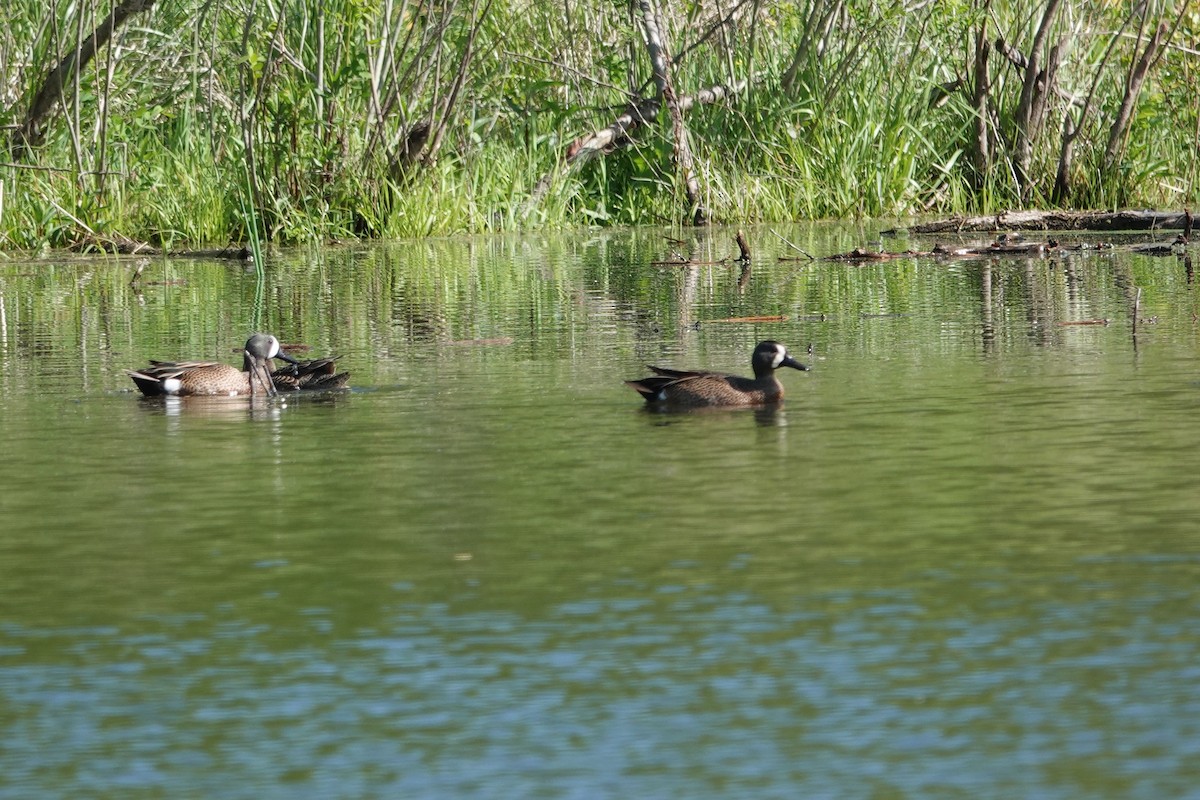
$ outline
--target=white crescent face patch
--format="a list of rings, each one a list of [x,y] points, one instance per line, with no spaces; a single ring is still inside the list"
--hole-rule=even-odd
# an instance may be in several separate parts
[[[772,362],[772,368],[778,368],[787,355],[786,349],[780,345],[776,345],[775,351],[775,355]]]

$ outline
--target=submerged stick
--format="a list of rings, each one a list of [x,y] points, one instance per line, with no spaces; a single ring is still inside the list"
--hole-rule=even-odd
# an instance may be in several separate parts
[[[751,316],[731,317],[706,320],[704,322],[713,323],[771,323],[787,321],[787,315],[755,315]]]
[[[144,271],[149,262],[147,259],[140,259],[136,265],[128,285],[131,287],[136,287],[139,282]]]

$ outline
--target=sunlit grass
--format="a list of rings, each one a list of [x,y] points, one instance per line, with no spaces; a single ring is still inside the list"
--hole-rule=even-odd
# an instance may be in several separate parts
[[[620,88],[645,79],[639,27],[626,11],[597,7],[570,25],[546,7],[497,2],[474,29],[470,19],[388,19],[381,6],[304,0],[297,4],[236,9],[191,3],[155,7],[125,31],[119,55],[106,51],[79,78],[79,95],[48,119],[46,142],[20,163],[1,167],[0,248],[66,247],[96,237],[123,237],[176,248],[250,240],[247,219],[265,240],[284,243],[593,225],[673,224],[689,216],[673,157],[672,132],[665,111],[605,156],[568,166],[568,144],[609,123],[629,98]],[[971,151],[975,115],[963,69],[983,13],[974,3],[922,5],[910,14],[902,6],[852,2],[835,22],[858,36],[829,35],[793,61],[822,0],[777,8],[769,24],[755,26],[755,82],[727,103],[693,107],[686,120],[705,203],[714,221],[732,222],[976,212],[1050,203],[1063,113],[1077,109],[1123,10],[1074,4],[1057,36],[1079,33],[1058,78],[1074,104],[1055,99],[1031,158],[1032,185],[1021,187],[1010,144],[1020,80],[1010,64],[993,62],[992,158],[986,174],[974,175]],[[1103,164],[1104,143],[1133,45],[1123,41],[1075,149],[1069,207],[1178,206],[1200,199],[1194,52],[1172,48],[1147,83],[1116,167]],[[0,125],[17,125],[27,96],[68,43],[45,32],[73,29],[79,8],[15,0],[10,27],[0,32],[0,63],[21,66],[0,82]],[[744,73],[742,30],[725,45],[714,38],[674,66],[679,91],[695,91]],[[988,12],[989,26],[1026,47],[1036,20],[1002,3]],[[407,162],[401,156],[414,122],[431,122],[441,147]],[[390,38],[397,63],[379,61],[386,35],[427,36],[425,50],[406,49]],[[695,20],[665,3],[680,40],[696,35]],[[245,169],[251,168],[252,213],[247,215]],[[468,35],[474,36],[474,60],[461,60]],[[453,97],[457,104],[440,130],[440,114]],[[1196,33],[1191,17],[1179,35]],[[277,30],[279,52],[268,45]]]

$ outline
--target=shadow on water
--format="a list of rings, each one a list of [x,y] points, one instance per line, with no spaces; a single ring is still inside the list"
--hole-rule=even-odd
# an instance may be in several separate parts
[[[0,621],[1,796],[451,797],[1184,797],[1200,783],[1200,716],[1194,691],[1200,582],[1196,358],[1200,329],[1189,258],[1154,258],[1127,250],[1052,252],[1033,258],[917,258],[865,264],[799,260],[766,229],[751,234],[752,268],[735,265],[731,231],[686,231],[699,266],[663,266],[666,230],[458,239],[287,253],[268,265],[260,306],[253,275],[220,262],[164,260],[151,265],[138,295],[123,260],[0,263],[0,547],[5,602]],[[139,400],[122,371],[165,355],[230,360],[260,313],[259,326],[352,372],[350,392],[259,400]],[[812,372],[783,375],[788,400],[779,408],[656,414],[622,383],[646,363],[696,365],[742,374],[754,344],[767,338],[811,354]],[[816,225],[785,231],[787,240],[818,256],[860,245],[862,230]]]

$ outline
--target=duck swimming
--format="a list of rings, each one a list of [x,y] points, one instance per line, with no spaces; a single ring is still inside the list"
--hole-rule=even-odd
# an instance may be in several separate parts
[[[784,345],[768,340],[758,343],[750,359],[755,378],[747,378],[719,372],[678,370],[648,366],[655,375],[626,383],[641,394],[649,406],[657,407],[693,408],[715,406],[761,406],[780,402],[784,395],[784,387],[773,373],[782,366],[804,371],[810,369],[789,355]]]
[[[284,353],[276,337],[270,334],[256,333],[248,339],[243,350],[243,369],[220,362],[172,362],[152,361],[149,367],[127,372],[144,396],[220,396],[259,395],[274,396],[280,392],[344,388],[350,373],[335,374],[333,358],[306,361],[299,361]],[[272,361],[277,357],[292,366],[272,372]]]

